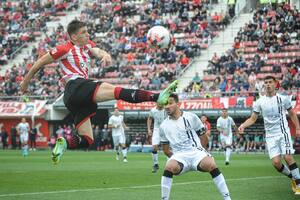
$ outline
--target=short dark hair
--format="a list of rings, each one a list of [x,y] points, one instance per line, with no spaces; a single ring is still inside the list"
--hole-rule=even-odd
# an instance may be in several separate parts
[[[270,79],[274,80],[276,83],[276,78],[275,77],[271,75],[266,75],[268,76],[264,77],[264,81]]]
[[[80,21],[76,19],[73,20],[69,23],[67,27],[67,31],[70,37],[73,34],[77,33],[80,28],[87,26],[86,23]]]
[[[171,93],[169,97],[173,98],[177,104],[179,102],[179,98],[177,94],[173,93],[172,94]]]

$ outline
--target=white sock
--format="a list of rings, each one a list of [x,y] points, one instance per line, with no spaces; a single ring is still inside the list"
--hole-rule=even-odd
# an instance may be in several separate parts
[[[289,177],[291,174],[291,172],[287,166],[283,164],[283,168],[282,171],[279,172]]]
[[[213,178],[213,180],[218,189],[222,196],[223,196],[224,200],[231,200],[229,193],[229,191],[224,178],[224,177],[222,173],[217,176],[218,177]]]
[[[162,176],[161,181],[161,192],[162,200],[169,200],[171,188],[172,187],[172,183],[173,179],[165,176]]]
[[[226,150],[225,155],[226,153],[226,162],[229,162],[230,160],[231,152],[231,148],[227,147]]]
[[[154,165],[157,164],[158,164],[158,153],[153,154],[152,152],[152,156]]]
[[[296,163],[292,164],[291,166],[289,166],[291,174],[292,174],[292,178],[298,183],[300,178],[299,169]],[[300,187],[300,184],[297,184],[298,187]]]
[[[126,158],[127,156],[127,148],[123,149],[122,150],[123,158]]]

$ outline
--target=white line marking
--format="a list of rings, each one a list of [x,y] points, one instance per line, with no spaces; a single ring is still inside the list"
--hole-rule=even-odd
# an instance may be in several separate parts
[[[156,187],[160,187],[162,185],[158,184],[157,185],[153,185],[133,186],[123,187],[103,188],[83,189],[66,190],[58,191],[38,192],[24,193],[20,193],[4,194],[0,195],[0,197],[13,197],[18,196],[37,195],[52,194],[67,193],[86,192],[98,191],[109,190],[115,190],[134,189],[139,189]],[[226,179],[226,182],[237,181],[253,180],[262,179],[269,179],[282,178],[286,176],[264,176],[262,177],[254,177],[238,178]],[[203,181],[197,181],[173,183],[172,185],[175,186],[181,185],[200,184],[209,183],[214,181],[211,180],[207,180]]]

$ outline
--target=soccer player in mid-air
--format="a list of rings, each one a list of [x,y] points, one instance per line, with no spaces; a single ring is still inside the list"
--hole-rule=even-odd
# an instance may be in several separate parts
[[[160,142],[159,127],[163,120],[165,119],[166,115],[163,105],[161,105],[157,103],[155,107],[151,109],[148,116],[147,123],[148,135],[151,136],[152,136],[152,151],[153,165],[152,172],[155,173],[159,169],[158,156],[158,150]],[[154,121],[153,128],[153,132],[152,129],[152,122]]]
[[[222,148],[224,149],[225,159],[225,165],[229,165],[230,161],[231,151],[233,138],[232,127],[237,131],[237,127],[233,119],[229,116],[228,115],[228,111],[225,107],[223,110],[222,108],[222,113],[220,117],[217,120],[217,129],[220,133],[220,137]]]
[[[189,171],[197,171],[208,172],[212,175],[213,180],[224,200],[231,200],[228,188],[223,175],[217,167],[213,158],[202,146],[200,140],[204,140],[207,145],[208,139],[205,133],[204,126],[198,117],[198,116],[190,112],[182,112],[178,106],[178,95],[173,94],[169,97],[167,105],[165,105],[165,110],[168,116],[162,123],[160,127],[161,144],[164,152],[169,158],[166,164],[161,181],[161,200],[169,200],[174,175],[180,175]]]
[[[286,115],[286,110],[296,129],[296,136],[300,138],[300,127],[298,119],[296,115],[292,109],[291,100],[289,96],[284,96],[276,93],[276,81],[275,77],[271,76],[266,76],[264,79],[264,86],[266,91],[266,95],[262,96],[254,103],[253,107],[253,111],[250,117],[243,123],[242,123],[238,129],[240,133],[244,133],[244,129],[250,126],[255,123],[260,113],[263,117],[266,137],[266,142],[269,154],[269,156],[272,161],[272,163],[276,170],[292,179],[292,188],[295,194],[300,194],[300,180],[299,169],[293,157],[294,152],[293,145]],[[288,166],[282,163],[281,157],[283,157]]]
[[[119,156],[120,152],[119,149],[122,148],[123,160],[123,162],[128,162],[127,160],[127,156],[126,139],[124,129],[128,129],[128,128],[124,122],[123,120],[123,116],[121,115],[120,114],[118,109],[116,108],[113,113],[113,115],[109,118],[108,127],[112,129],[112,137],[114,145],[116,152],[116,159],[119,160]]]
[[[64,97],[63,99],[66,106],[73,116],[76,127],[80,136],[76,141],[78,147],[86,148],[93,143],[93,136],[90,118],[95,114],[97,107],[97,102],[102,102],[115,99],[120,99],[132,103],[136,103],[148,101],[158,102],[162,104],[165,104],[171,92],[175,90],[177,86],[177,81],[175,81],[169,85],[161,94],[143,90],[127,89],[121,87],[117,87],[111,84],[89,79],[89,73],[91,66],[91,59],[96,58],[102,61],[103,66],[110,65],[112,60],[110,55],[105,51],[98,48],[94,42],[90,40],[87,25],[83,22],[79,21],[75,19],[68,24],[67,29],[69,40],[65,44],[57,46],[37,60],[26,75],[20,86],[22,93],[26,91],[31,80],[38,71],[45,65],[58,61],[63,76],[60,82],[65,85]],[[56,145],[52,153],[52,159],[55,164],[59,162],[66,148],[66,142],[64,138],[61,137],[57,139]]]

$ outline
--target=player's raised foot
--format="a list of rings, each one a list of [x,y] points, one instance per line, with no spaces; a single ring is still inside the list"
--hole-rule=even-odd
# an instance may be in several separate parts
[[[296,187],[297,189],[296,181],[292,179],[291,182],[292,191],[295,193],[296,193]]]
[[[63,154],[66,150],[67,149],[67,145],[66,140],[62,137],[58,137],[60,138],[57,138],[56,144],[52,152],[52,158],[53,164],[58,164],[60,161]]]
[[[158,171],[159,167],[159,165],[157,164],[155,164],[152,169],[152,173],[156,173]]]
[[[157,103],[161,105],[166,105],[168,103],[168,99],[170,95],[176,91],[178,83],[178,80],[173,81],[167,88],[166,88],[161,92],[158,98]]]

